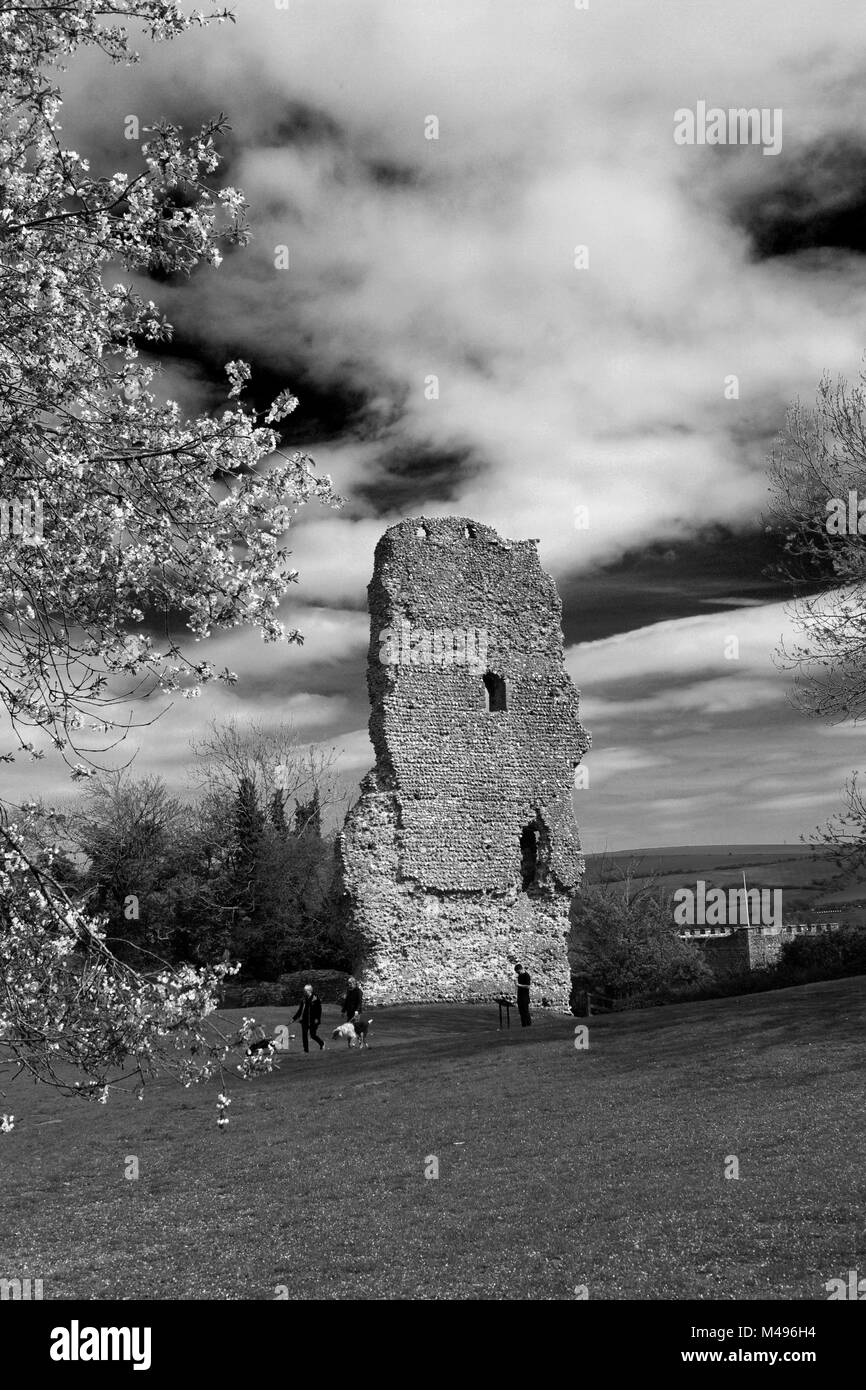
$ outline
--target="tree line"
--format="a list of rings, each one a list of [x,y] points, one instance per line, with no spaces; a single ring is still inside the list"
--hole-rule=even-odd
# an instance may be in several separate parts
[[[37,863],[51,854],[52,873],[79,906],[104,923],[106,944],[118,959],[142,971],[164,963],[210,965],[227,958],[241,962],[242,978],[276,980],[282,973],[311,968],[352,969],[354,945],[340,912],[341,883],[335,838],[344,803],[333,770],[336,751],[300,744],[290,725],[272,729],[230,721],[214,724],[192,744],[188,796],[173,795],[160,775],[138,776],[129,768],[92,777],[75,805],[59,814],[43,805],[31,807],[31,831]]]

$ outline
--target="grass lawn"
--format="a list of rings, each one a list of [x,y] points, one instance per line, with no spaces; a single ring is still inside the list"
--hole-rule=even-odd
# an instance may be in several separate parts
[[[216,1129],[216,1084],[186,1091],[158,1082],[140,1104],[131,1094],[113,1097],[107,1106],[62,1100],[21,1080],[9,1087],[0,1107],[17,1115],[14,1133],[0,1137],[0,1276],[43,1278],[45,1298],[270,1299],[285,1284],[290,1298],[569,1299],[585,1284],[591,1299],[825,1298],[824,1281],[866,1267],[864,1127],[865,977],[757,995],[592,1019],[589,1051],[574,1049],[574,1018],[536,1013],[532,1029],[497,1032],[497,1008],[437,1006],[377,1009],[368,1053],[330,1043],[337,1010],[325,1008],[326,1052],[303,1055],[298,1038],[273,1075],[231,1084],[230,1127]],[[290,1020],[289,1009],[249,1010],[270,1028]],[[739,1180],[723,1177],[728,1155],[739,1160]],[[139,1159],[138,1181],[123,1176],[128,1155]],[[438,1158],[439,1179],[424,1178],[430,1155]]]

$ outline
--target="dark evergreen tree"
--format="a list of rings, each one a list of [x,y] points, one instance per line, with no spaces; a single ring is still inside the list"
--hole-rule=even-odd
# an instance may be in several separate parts
[[[255,782],[251,777],[244,775],[239,780],[233,811],[233,837],[228,898],[233,914],[232,949],[241,959],[244,969],[253,973],[258,952],[252,947],[262,921],[256,881],[262,858],[265,823],[265,817],[260,807]]]
[[[306,802],[298,801],[295,808],[293,832],[296,836],[306,835],[317,840],[321,841],[322,837],[321,812],[319,789],[316,787],[310,800]]]
[[[281,791],[277,790],[272,797],[269,810],[270,820],[273,827],[282,838],[288,835],[288,824],[286,819],[284,799]]]

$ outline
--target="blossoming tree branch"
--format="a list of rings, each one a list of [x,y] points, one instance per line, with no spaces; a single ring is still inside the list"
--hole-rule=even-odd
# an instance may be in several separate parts
[[[221,264],[221,246],[246,243],[245,202],[236,188],[216,186],[223,115],[189,139],[172,124],[147,129],[138,171],[100,175],[63,140],[61,78],[67,60],[81,48],[98,48],[112,63],[136,62],[127,24],[155,42],[170,41],[194,26],[232,20],[228,11],[184,15],[175,0],[78,0],[74,8],[47,0],[0,8],[0,489],[4,497],[38,497],[42,534],[4,534],[0,572],[0,698],[8,716],[2,762],[56,755],[76,779],[90,777],[131,726],[130,700],[176,693],[192,698],[210,680],[236,681],[235,673],[188,659],[175,635],[178,614],[193,639],[244,624],[259,628],[265,641],[301,641],[278,618],[278,606],[295,577],[282,541],[298,507],[312,499],[336,505],[329,477],[318,477],[307,455],[282,453],[277,426],[298,404],[286,389],[262,412],[243,400],[251,369],[242,361],[228,362],[225,408],[189,419],[174,400],[160,401],[154,390],[160,346],[171,338],[171,326],[140,287],[165,275]],[[28,810],[0,805],[0,1076],[25,1072],[68,1093],[107,1099],[113,1086],[168,1070],[186,1084],[221,1071],[237,1038],[221,1035],[211,1021],[220,982],[237,965],[134,970],[111,955],[99,920],[82,913],[52,873],[52,853],[36,852],[29,834]],[[238,1066],[244,1074],[272,1063],[261,1052]]]

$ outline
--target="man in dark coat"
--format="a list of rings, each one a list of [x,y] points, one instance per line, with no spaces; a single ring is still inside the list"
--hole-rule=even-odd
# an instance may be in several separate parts
[[[350,1023],[356,1013],[360,1014],[362,1008],[363,998],[362,990],[354,977],[348,977],[347,991],[340,1010],[346,1015],[346,1021]]]
[[[522,1027],[531,1025],[530,1006],[530,992],[531,978],[529,973],[519,964],[515,967],[517,986],[517,1003]]]
[[[312,986],[308,984],[304,988],[304,996],[296,1013],[293,1017],[293,1021],[301,1020],[303,1051],[309,1053],[309,1044],[308,1039],[310,1035],[318,1043],[320,1050],[324,1050],[325,1044],[318,1036],[317,1032],[322,1016],[322,1007],[321,1000],[314,992]]]

